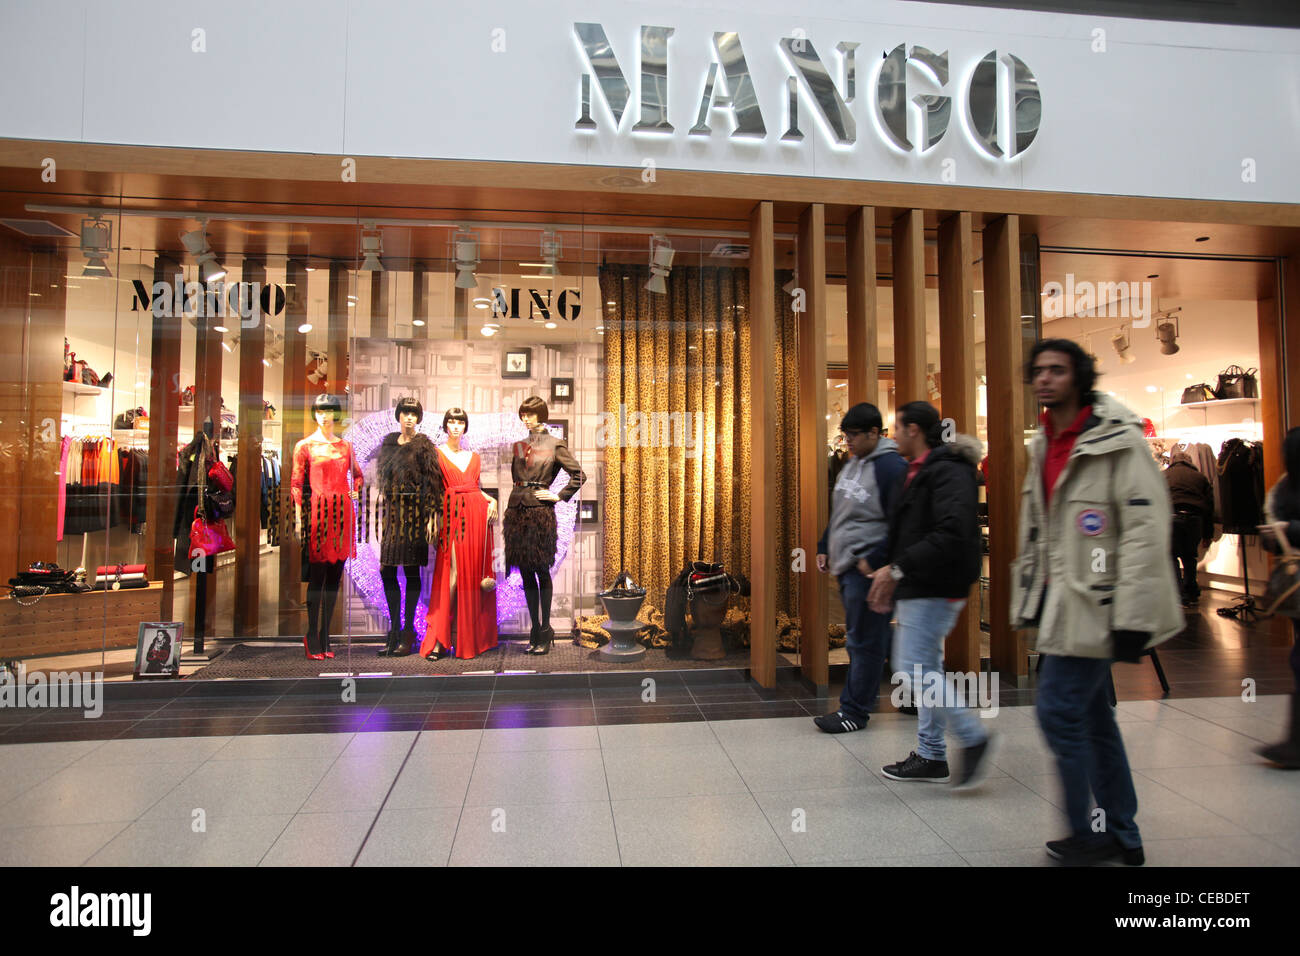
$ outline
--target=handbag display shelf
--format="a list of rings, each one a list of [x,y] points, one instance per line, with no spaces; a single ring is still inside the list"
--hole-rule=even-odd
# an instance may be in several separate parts
[[[71,652],[97,651],[103,648],[132,648],[136,645],[139,621],[157,621],[161,613],[162,582],[156,581],[143,588],[68,594],[46,594],[33,603],[21,603],[8,596],[0,598],[0,658],[11,659]]]

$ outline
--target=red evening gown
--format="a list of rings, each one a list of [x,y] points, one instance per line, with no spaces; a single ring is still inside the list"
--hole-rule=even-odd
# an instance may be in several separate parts
[[[452,553],[456,564],[455,624],[455,656],[464,659],[471,658],[498,645],[496,590],[484,592],[480,585],[483,577],[493,577],[492,548],[488,533],[488,503],[479,487],[481,463],[477,453],[472,453],[467,469],[462,472],[439,447],[438,459],[444,482],[444,502],[442,526],[438,538],[428,615],[428,627],[419,653],[426,657],[438,646],[449,651],[453,643],[452,630],[453,599],[450,593]]]

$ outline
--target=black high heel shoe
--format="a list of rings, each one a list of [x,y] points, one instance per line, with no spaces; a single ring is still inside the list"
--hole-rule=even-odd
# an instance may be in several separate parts
[[[553,628],[547,626],[539,629],[539,639],[537,644],[529,648],[527,652],[539,656],[544,655],[549,653],[551,643],[555,636]]]

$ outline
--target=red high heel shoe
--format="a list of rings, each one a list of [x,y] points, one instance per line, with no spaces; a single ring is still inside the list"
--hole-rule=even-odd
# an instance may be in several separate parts
[[[325,654],[313,654],[310,649],[307,635],[303,637],[303,643],[307,658],[313,660],[325,660]]]

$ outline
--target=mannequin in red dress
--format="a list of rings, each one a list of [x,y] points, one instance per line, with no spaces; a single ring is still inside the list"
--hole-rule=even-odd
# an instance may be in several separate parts
[[[342,418],[342,406],[333,395],[320,395],[313,404],[313,412],[319,426],[316,432],[298,442],[294,449],[291,492],[300,537],[306,535],[309,566],[307,600],[309,628],[304,640],[307,657],[316,660],[335,657],[330,646],[329,631],[345,561],[355,555],[355,508],[364,476],[350,443],[334,435],[335,424]],[[303,476],[309,478],[311,514],[303,520]]]
[[[469,424],[465,411],[454,407],[445,414],[442,426],[448,437],[446,444],[436,450],[444,484],[444,498],[428,614],[428,627],[419,653],[428,659],[437,660],[449,653],[454,644],[456,658],[470,659],[498,644],[496,588],[483,589],[482,584],[493,577],[492,550],[489,527],[496,516],[497,502],[479,488],[481,462],[477,453],[461,450],[460,441]]]

